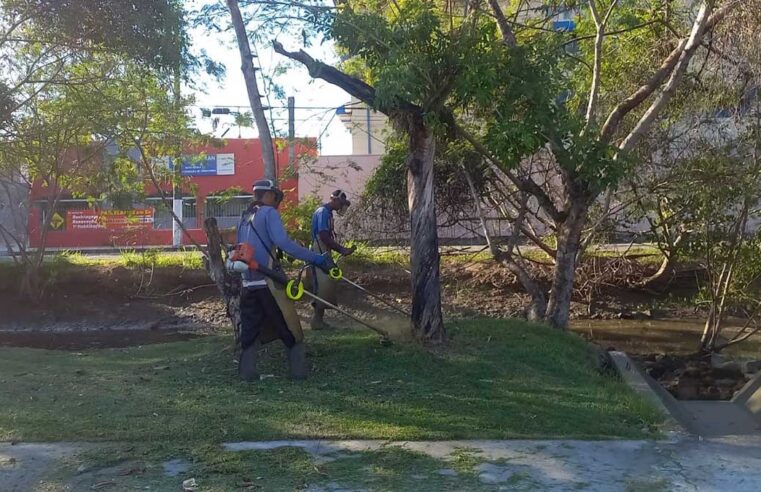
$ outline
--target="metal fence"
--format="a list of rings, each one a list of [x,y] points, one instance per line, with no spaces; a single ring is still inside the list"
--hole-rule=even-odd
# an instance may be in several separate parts
[[[248,195],[242,195],[221,199],[223,198],[212,196],[207,196],[205,204],[204,218],[216,218],[219,229],[225,229],[236,228],[240,222],[242,213],[247,209],[251,202],[252,198]]]
[[[365,242],[376,245],[404,245],[410,243],[410,227],[409,220],[391,216],[381,213],[368,213],[364,211],[359,211],[343,219],[336,220],[336,230],[341,237]],[[479,218],[471,216],[463,216],[454,218],[441,215],[438,219],[438,236],[441,244],[483,244],[485,240],[483,232],[483,227]],[[512,232],[511,221],[494,213],[484,218],[491,238],[502,239],[509,237]]]
[[[169,207],[165,203],[163,199],[159,197],[152,197],[144,199],[146,206],[154,208],[154,221],[153,228],[156,230],[168,230],[173,228],[173,218]],[[185,228],[194,229],[198,227],[197,212],[197,200],[193,197],[183,197],[183,212],[182,221]]]

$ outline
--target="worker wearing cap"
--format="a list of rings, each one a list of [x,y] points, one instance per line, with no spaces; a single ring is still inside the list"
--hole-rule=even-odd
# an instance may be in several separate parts
[[[239,361],[239,374],[246,381],[258,379],[257,364],[257,346],[280,338],[288,349],[288,359],[291,378],[298,379],[306,377],[307,370],[301,325],[292,300],[288,299],[282,286],[254,270],[247,270],[243,275],[240,299],[241,324],[240,331],[240,342],[242,351]],[[253,185],[254,201],[243,214],[238,229],[238,243],[247,243],[253,248],[255,262],[275,270],[281,269],[275,253],[277,247],[293,257],[327,270],[334,265],[330,257],[300,246],[289,238],[277,209],[283,198],[283,192],[270,180],[258,180]]]
[[[311,232],[312,238],[312,250],[321,254],[336,252],[344,256],[351,255],[357,247],[346,247],[338,243],[335,236],[333,212],[343,215],[351,204],[343,190],[336,190],[330,196],[329,200],[315,211],[312,218]],[[323,271],[316,269],[312,269],[311,274],[313,291],[317,296],[337,306],[337,280],[333,279]],[[319,330],[328,327],[324,321],[324,313],[327,306],[318,302],[313,303],[314,312],[310,325],[313,329]]]

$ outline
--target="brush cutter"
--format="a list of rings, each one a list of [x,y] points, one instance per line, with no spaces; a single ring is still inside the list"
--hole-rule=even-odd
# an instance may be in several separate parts
[[[335,280],[343,281],[386,305],[408,318],[411,318],[411,314],[394,304],[386,300],[379,295],[351,280],[343,276],[342,270],[337,266],[329,271],[329,276]]]
[[[354,287],[368,295],[372,297],[405,316],[405,317],[409,318],[412,316],[406,311],[386,300],[379,295],[374,293],[362,286],[348,279],[341,274],[339,279]],[[332,274],[330,278],[333,278]]]
[[[240,243],[228,254],[227,269],[235,272],[242,273],[248,270],[254,270],[271,279],[275,282],[283,286],[287,297],[294,301],[301,299],[304,295],[331,308],[381,335],[383,343],[390,340],[387,332],[357,317],[335,305],[306,290],[301,279],[303,271],[311,265],[306,265],[299,271],[298,280],[290,279],[281,270],[275,270],[260,264],[255,260],[253,247],[246,243]],[[338,267],[334,267],[329,270],[329,277],[337,279],[343,275]]]

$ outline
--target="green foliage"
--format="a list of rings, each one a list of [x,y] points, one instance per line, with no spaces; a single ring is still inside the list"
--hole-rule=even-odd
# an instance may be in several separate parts
[[[562,37],[554,33],[533,36],[531,44],[512,49],[509,57],[503,58],[500,64],[501,76],[495,76],[482,84],[484,95],[477,98],[463,98],[461,102],[467,106],[474,105],[485,129],[483,139],[486,145],[509,171],[517,167],[523,159],[544,149],[549,145],[556,165],[571,176],[584,180],[590,189],[598,191],[617,182],[625,172],[621,162],[613,162],[614,148],[598,140],[594,134],[582,132],[585,121],[576,109],[567,103],[573,89],[563,54]]]
[[[279,210],[282,220],[287,227],[290,236],[294,239],[306,245],[311,244],[311,229],[312,215],[322,203],[317,197],[311,196],[301,199],[298,203],[286,202],[282,204]]]
[[[225,189],[213,192],[211,196],[207,197],[207,200],[213,201],[215,204],[223,205],[227,203],[237,196],[249,194],[243,190],[243,188],[237,186],[233,186]]]
[[[351,2],[335,16],[330,35],[345,55],[344,68],[365,80],[376,88],[376,107],[395,107],[401,100],[420,105],[426,113],[427,123],[434,127],[438,125],[436,111],[443,105],[454,86],[469,86],[469,81],[462,78],[473,61],[472,53],[495,38],[492,23],[482,21],[480,16],[454,16],[442,10],[440,5],[422,0],[411,0],[391,3],[372,0]]]
[[[473,181],[478,195],[483,195],[489,179],[489,173],[480,157],[461,141],[442,138],[437,141],[438,151],[434,161],[434,194],[437,210],[441,213],[454,217],[461,213],[472,214],[473,204],[472,194],[465,175],[466,170]],[[406,162],[408,154],[406,145],[400,137],[389,139],[386,145],[386,152],[381,159],[381,163],[367,182],[363,196],[363,205],[380,209],[392,216],[403,217],[407,216],[407,171]]]
[[[732,268],[732,278],[727,283],[727,301],[734,308],[754,310],[759,301],[761,270],[761,236],[757,233],[751,233],[749,224],[756,223],[760,218],[761,192],[758,188],[761,172],[757,158],[740,153],[734,145],[732,149],[726,147],[704,152],[683,164],[684,179],[678,184],[677,194],[670,196],[675,206],[682,210],[682,219],[690,229],[690,238],[681,254],[697,260],[708,270],[709,281],[703,288],[698,302],[704,302],[711,298],[711,290],[716,288],[711,279],[718,280],[725,268]]]
[[[116,263],[127,268],[133,269],[137,268],[144,269],[179,267],[189,270],[194,270],[203,269],[203,258],[199,251],[164,252],[159,249],[151,248],[140,250],[122,250]],[[79,264],[87,264],[85,259],[81,259]],[[115,264],[110,259],[108,264]]]
[[[9,15],[29,18],[32,22],[31,30],[35,38],[51,45],[73,46],[87,51],[100,50],[107,52],[115,51],[155,69],[163,69],[172,72],[187,64],[188,40],[183,2],[176,0],[142,0],[138,3],[119,0],[3,0],[2,7]]]

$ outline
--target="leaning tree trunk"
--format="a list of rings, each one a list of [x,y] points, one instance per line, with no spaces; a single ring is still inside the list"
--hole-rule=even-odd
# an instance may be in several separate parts
[[[446,339],[441,303],[439,266],[440,262],[434,194],[433,167],[435,151],[435,137],[422,121],[422,116],[411,117],[408,125],[409,143],[409,153],[407,161],[407,169],[408,203],[410,212],[411,228],[412,320],[416,335],[421,341],[440,342]]]
[[[577,255],[580,249],[582,231],[587,218],[588,206],[581,200],[576,200],[581,203],[572,203],[568,215],[558,228],[558,241],[553,281],[547,311],[547,319],[555,328],[566,329],[568,324],[572,294],[574,284]]]
[[[256,77],[256,69],[253,63],[253,58],[248,37],[237,0],[227,0],[227,4],[231,14],[232,23],[235,31],[241,59],[241,68],[247,88],[248,97],[258,132],[261,145],[265,176],[266,179],[276,180],[276,165],[272,138],[264,110]]]
[[[221,235],[215,218],[207,218],[204,223],[204,227],[207,238],[208,259],[206,261],[206,269],[210,277],[216,284],[226,306],[226,314],[230,319],[234,329],[236,349],[239,348],[241,324],[240,299],[241,279],[239,275],[230,274],[225,267],[225,261],[222,252],[226,245]]]

